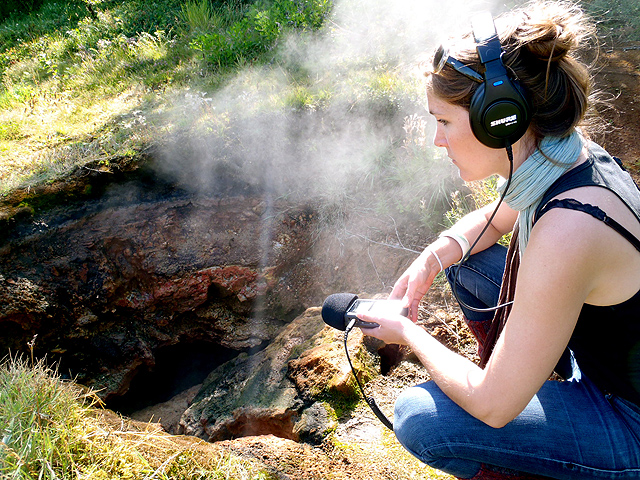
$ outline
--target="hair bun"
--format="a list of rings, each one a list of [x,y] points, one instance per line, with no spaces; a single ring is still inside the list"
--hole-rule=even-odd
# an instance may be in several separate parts
[[[542,8],[523,9],[524,18],[514,33],[514,37],[517,41],[517,47],[524,48],[530,52],[535,58],[547,62],[557,62],[579,47],[586,35],[590,34],[589,23],[581,9],[572,3],[560,1],[561,2],[546,2]]]

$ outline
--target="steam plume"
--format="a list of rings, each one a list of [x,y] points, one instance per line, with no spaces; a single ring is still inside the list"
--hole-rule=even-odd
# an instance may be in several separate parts
[[[188,135],[179,135],[166,146],[162,167],[165,172],[175,176],[189,189],[210,194],[248,191],[279,196],[303,191],[305,197],[343,191],[371,173],[378,161],[389,155],[390,144],[401,138],[404,118],[416,114],[424,117],[422,84],[415,68],[422,53],[431,50],[438,40],[469,26],[466,15],[488,5],[464,0],[398,0],[389,2],[377,0],[338,0],[331,16],[320,33],[312,37],[291,36],[280,43],[273,65],[243,70],[223,88],[213,95],[192,91],[183,92],[168,111],[168,123],[183,126]],[[292,109],[288,104],[294,96],[308,94],[322,99],[313,102],[312,108]],[[305,79],[294,79],[296,71],[306,72]]]

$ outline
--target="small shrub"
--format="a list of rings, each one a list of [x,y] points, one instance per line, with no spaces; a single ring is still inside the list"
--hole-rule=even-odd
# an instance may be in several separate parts
[[[468,183],[466,191],[458,190],[454,191],[451,195],[451,208],[444,214],[444,227],[449,228],[465,215],[476,209],[499,199],[500,195],[498,191],[498,177],[494,176],[487,179]],[[500,239],[499,243],[508,246],[511,238],[511,233],[508,233]]]
[[[222,25],[222,19],[218,14],[213,12],[208,0],[191,0],[182,6],[180,18],[181,18],[191,32],[206,32],[213,29],[219,29]]]

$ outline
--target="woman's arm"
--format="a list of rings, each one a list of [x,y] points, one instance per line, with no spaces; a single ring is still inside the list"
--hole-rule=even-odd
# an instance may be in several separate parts
[[[409,308],[409,317],[416,322],[419,303],[430,287],[441,266],[447,268],[461,259],[463,252],[458,243],[450,237],[440,237],[423,251],[396,282],[389,298],[399,299],[403,298],[405,306]],[[505,234],[512,230],[518,213],[502,202],[491,224],[474,249],[474,253],[481,251],[493,245]],[[457,222],[450,230],[464,236],[471,246],[489,220],[497,204],[497,201],[468,214]]]
[[[553,211],[548,213],[536,224],[521,262],[513,307],[508,321],[484,370],[441,344],[420,327],[399,316],[392,319],[376,318],[362,316],[364,320],[378,322],[381,327],[364,331],[389,343],[400,343],[409,345],[427,369],[432,378],[447,395],[473,416],[494,427],[501,427],[518,415],[549,376],[567,345],[584,302],[601,280],[603,271],[613,255],[611,245],[612,237],[604,224],[575,212]]]
[[[500,206],[490,225],[472,252],[476,253],[492,246],[504,235],[512,231],[519,212],[510,208],[504,201]],[[456,223],[450,230],[460,233],[465,235],[471,246],[487,224],[493,213],[498,203],[498,199],[490,204],[483,207],[465,216]]]

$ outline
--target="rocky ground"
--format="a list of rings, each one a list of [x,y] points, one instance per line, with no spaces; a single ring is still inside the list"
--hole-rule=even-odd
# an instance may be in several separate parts
[[[422,465],[405,452],[390,432],[381,425],[365,405],[361,403],[356,410],[341,418],[334,432],[319,447],[271,436],[254,436],[220,442],[216,444],[222,448],[258,462],[276,474],[277,478],[289,479],[425,479],[452,478]],[[602,53],[595,84],[611,107],[602,111],[604,122],[595,139],[613,154],[621,158],[636,180],[640,177],[640,52],[637,48],[618,48]],[[436,288],[424,301],[421,317],[426,327],[443,341],[471,357],[475,356],[475,342],[461,326],[461,318],[445,288]],[[366,386],[383,410],[391,416],[394,399],[404,387],[427,380],[425,372],[407,352],[399,352],[398,363],[387,375],[379,375]],[[176,422],[183,407],[188,404],[195,391],[190,391],[170,402],[143,412],[138,412],[139,418],[147,419],[150,414],[167,419],[168,424]]]
[[[331,432],[323,438],[312,438],[311,443],[296,441],[287,433],[247,436],[239,438],[214,442],[216,447],[239,456],[268,470],[277,478],[318,480],[331,479],[447,479],[451,477],[421,464],[403,449],[389,430],[381,424],[366,405],[361,401],[338,413],[324,425]],[[334,382],[338,390],[347,390],[358,395],[353,384],[340,339],[342,335],[327,326],[316,335],[315,347],[309,349],[297,359],[289,362],[288,374],[303,390]],[[423,303],[420,321],[432,334],[451,347],[463,352],[471,358],[475,358],[475,341],[462,326],[461,318],[443,285],[434,287]],[[379,374],[380,362],[374,359],[373,364],[377,371],[373,379],[367,383],[366,389],[389,418],[393,418],[393,403],[404,388],[428,380],[428,376],[410,352],[399,349],[385,354],[391,366],[390,371],[384,375]],[[131,416],[141,422],[157,422],[167,431],[179,431],[186,418],[182,411],[196,395],[198,388],[194,388],[165,403],[135,413]],[[382,345],[362,339],[360,332],[354,331],[350,337],[350,349],[352,357],[359,357],[355,350],[358,344],[368,344],[369,351],[375,351]],[[280,413],[271,409],[272,418],[268,420],[254,412],[252,429],[264,428],[260,423],[270,421],[282,421]],[[308,311],[292,323],[301,322],[308,323],[310,318],[320,314],[317,308]],[[264,389],[269,390],[269,382],[264,382]],[[279,383],[280,390],[286,389]],[[291,340],[281,340],[285,344]],[[205,417],[195,417],[203,421]]]
[[[342,277],[355,286],[363,279],[374,280],[371,284],[388,293],[392,272],[398,272],[411,256],[406,254],[375,265],[372,259],[384,257],[385,245],[363,242],[364,235],[338,238],[319,243],[317,238],[309,239],[301,230],[304,223],[313,223],[313,218],[305,211],[290,212],[277,219],[278,240],[272,244],[277,254],[285,248],[297,253],[287,265],[278,264],[276,255],[262,283],[254,285],[255,272],[244,269],[241,284],[223,282],[212,265],[235,251],[238,265],[261,264],[250,257],[256,253],[239,248],[248,237],[211,219],[208,228],[196,233],[185,220],[198,205],[170,197],[156,223],[143,229],[136,221],[149,203],[134,208],[113,204],[110,216],[95,213],[85,225],[86,237],[64,236],[75,219],[70,216],[56,228],[55,243],[35,254],[30,247],[40,233],[33,223],[22,244],[0,246],[3,267],[20,257],[12,272],[33,272],[33,277],[59,286],[49,291],[14,274],[0,275],[0,314],[4,319],[5,337],[31,339],[33,334],[51,328],[50,336],[40,335],[37,345],[60,355],[86,341],[86,360],[113,350],[115,358],[130,358],[129,373],[145,362],[153,363],[152,352],[187,332],[193,341],[203,340],[204,324],[224,310],[229,318],[246,314],[246,306],[260,288],[272,288],[268,315],[293,311],[295,301],[311,308],[335,287],[336,272],[350,271]],[[332,432],[319,441],[311,426],[301,427],[302,417],[315,411],[320,397],[306,396],[304,377],[289,372],[313,371],[314,359],[289,345],[286,356],[278,358],[275,346],[262,355],[281,367],[272,369],[273,378],[293,389],[289,399],[298,407],[269,416],[262,409],[245,416],[269,428],[250,430],[253,435],[208,443],[192,436],[171,435],[172,441],[199,445],[199,449],[231,452],[263,467],[279,479],[425,479],[450,477],[421,465],[403,450],[392,435],[362,402],[334,409],[335,416],[323,420]],[[640,50],[617,48],[602,52],[595,83],[613,108],[601,112],[605,122],[595,139],[623,161],[637,180],[640,176]],[[407,350],[388,348],[376,359],[380,346],[368,344],[366,349],[372,354],[367,389],[386,414],[392,416],[394,400],[404,387],[427,380],[425,372]],[[189,432],[204,438],[238,428],[243,419],[228,417],[222,425],[193,412],[205,387],[198,385],[163,403],[135,413],[135,419],[154,422],[168,432]],[[423,303],[421,319],[426,328],[447,345],[473,358],[475,348],[445,287],[436,286]],[[333,356],[317,364],[341,373],[342,383],[348,386],[351,373],[346,368],[339,337],[318,328],[304,337],[323,353],[330,343]],[[0,208],[0,241],[4,239],[12,220],[32,215],[18,192]],[[243,330],[231,328],[216,333],[220,339],[235,340],[238,348],[252,347],[276,335],[266,331],[256,338],[249,325]],[[237,212],[232,204],[216,204],[230,218],[242,217],[246,233],[255,231],[252,223],[265,207],[251,204]],[[43,185],[43,198],[70,198],[74,196],[63,188],[86,191],[88,177],[84,176],[71,186]],[[308,239],[325,251],[325,259],[340,259],[332,262],[305,263]],[[177,257],[186,265],[195,262],[186,252],[190,242],[198,253],[194,258],[202,264],[192,272],[176,271]],[[100,342],[105,324],[121,330],[122,344]],[[162,310],[170,308],[196,309],[196,316],[178,315],[163,323]],[[55,321],[73,333],[68,344],[58,344]],[[122,223],[132,231],[130,242],[120,240]],[[407,245],[424,245],[418,228]],[[128,380],[115,378],[113,390],[126,389]],[[164,249],[165,236],[171,235],[177,249]],[[31,305],[32,315],[25,315],[19,297]],[[213,302],[220,297],[233,299],[232,305]],[[135,243],[148,236],[147,251]],[[367,265],[369,270],[355,271],[352,265]],[[290,293],[295,291],[308,293],[301,300]],[[59,301],[60,309],[52,310],[51,298]],[[76,324],[62,325],[65,318],[75,318]],[[193,422],[186,422],[184,415],[191,409]],[[311,443],[300,441],[305,435],[315,437]],[[312,308],[305,315],[318,315]],[[202,417],[202,429],[195,428]]]

